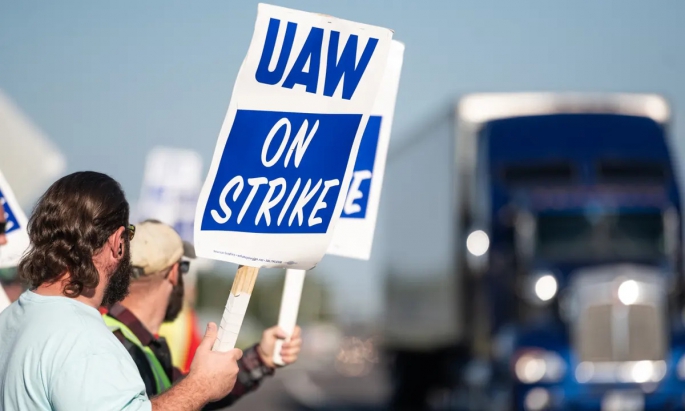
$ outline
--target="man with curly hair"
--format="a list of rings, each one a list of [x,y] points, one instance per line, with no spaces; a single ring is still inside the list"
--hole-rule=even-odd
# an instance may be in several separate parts
[[[217,333],[216,325],[211,323],[197,351],[189,374],[165,393],[150,400],[145,393],[145,386],[130,355],[107,327],[97,309],[102,305],[111,305],[127,296],[132,268],[128,249],[136,229],[129,224],[129,205],[119,184],[109,176],[94,172],[79,172],[64,177],[53,184],[40,199],[30,219],[28,229],[31,245],[19,266],[20,275],[31,286],[18,300],[0,314],[0,409],[5,410],[199,410],[207,403],[225,397],[234,386],[238,371],[237,361],[243,355],[239,349],[223,353],[210,351]]]

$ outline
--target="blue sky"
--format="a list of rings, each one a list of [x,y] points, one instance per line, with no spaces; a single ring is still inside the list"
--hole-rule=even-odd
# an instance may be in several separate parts
[[[257,1],[125,1],[107,2],[81,1],[39,2],[30,0],[0,4],[0,86],[66,154],[69,171],[92,169],[105,172],[120,180],[132,200],[138,197],[145,155],[155,144],[196,149],[209,161],[230,98],[233,83],[252,34]],[[420,122],[436,108],[463,93],[482,91],[526,91],[549,90],[652,92],[663,93],[674,105],[675,135],[679,151],[684,154],[685,112],[685,24],[685,2],[609,1],[419,1],[399,0],[297,1],[272,1],[283,6],[324,13],[394,29],[396,38],[406,43],[405,61],[396,110],[393,140],[401,140],[403,132]],[[379,280],[371,264],[327,257],[321,267],[340,291],[339,307],[352,315],[369,316],[379,311]],[[366,292],[349,293],[363,283]]]

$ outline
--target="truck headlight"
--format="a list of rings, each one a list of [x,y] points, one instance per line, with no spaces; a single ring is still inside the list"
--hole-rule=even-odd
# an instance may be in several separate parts
[[[532,384],[543,381],[546,382],[559,382],[563,377],[566,366],[563,359],[556,352],[541,350],[530,350],[522,353],[516,360],[514,366],[514,371],[517,378],[520,382],[527,384]]]
[[[534,288],[536,296],[542,301],[545,302],[551,300],[556,294],[558,289],[558,285],[556,280],[554,276],[550,274],[546,274],[539,276],[535,282]]]
[[[640,296],[640,284],[633,280],[626,280],[620,284],[617,293],[620,301],[625,305],[630,305],[635,304]]]
[[[490,245],[489,237],[485,231],[481,230],[475,230],[470,233],[467,238],[466,243],[467,249],[470,254],[476,257],[480,257],[487,253]]]
[[[533,273],[525,278],[522,291],[523,296],[529,303],[537,306],[541,306],[549,304],[553,298],[557,295],[559,288],[558,282],[555,276],[551,271],[546,270],[542,270]]]

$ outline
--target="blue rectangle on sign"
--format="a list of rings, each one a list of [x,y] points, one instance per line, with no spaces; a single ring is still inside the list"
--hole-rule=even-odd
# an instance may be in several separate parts
[[[204,213],[201,229],[212,231],[230,231],[281,234],[306,233],[325,233],[328,229],[354,141],[362,116],[354,114],[319,114],[242,110],[238,110],[224,149]]]
[[[354,172],[341,217],[344,218],[355,218],[362,219],[366,217],[367,208],[378,143],[382,116],[371,116],[364,131],[354,168]]]
[[[2,204],[5,215],[5,218],[7,222],[6,231],[7,234],[11,233],[11,232],[19,229],[20,227],[19,223],[6,200],[4,195],[0,189],[0,204]]]

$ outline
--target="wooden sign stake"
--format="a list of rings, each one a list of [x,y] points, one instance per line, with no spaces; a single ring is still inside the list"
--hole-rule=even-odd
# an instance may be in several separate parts
[[[218,331],[218,336],[212,350],[225,352],[235,348],[236,341],[239,333],[258,274],[259,268],[240,265],[237,271]]]

